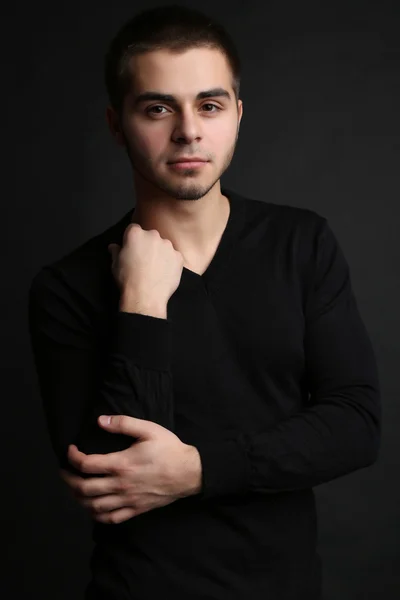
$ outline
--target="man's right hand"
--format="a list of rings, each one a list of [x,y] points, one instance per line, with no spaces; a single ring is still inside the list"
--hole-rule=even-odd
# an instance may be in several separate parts
[[[114,243],[109,244],[108,248],[112,256],[112,273],[121,293],[120,302],[120,310],[131,312],[158,313],[153,316],[162,316],[166,319],[166,307],[169,299],[176,290],[180,282],[184,261],[182,254],[174,248],[170,240],[162,238],[157,230],[144,230],[138,223],[131,223],[125,230],[123,238],[123,248]]]

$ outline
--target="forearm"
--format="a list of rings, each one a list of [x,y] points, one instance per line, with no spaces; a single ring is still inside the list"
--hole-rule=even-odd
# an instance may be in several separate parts
[[[110,433],[99,426],[97,420],[101,414],[122,414],[153,421],[173,431],[173,386],[171,370],[171,357],[172,323],[166,317],[159,304],[144,305],[136,299],[136,306],[132,306],[125,294],[118,310],[109,316],[112,322],[100,325],[108,331],[97,330],[91,320],[83,318],[85,306],[80,306],[80,297],[65,283],[62,273],[46,267],[33,279],[29,293],[29,326],[32,348],[42,403],[52,446],[60,466],[68,468],[67,452],[69,444],[76,444],[84,453],[106,453],[124,449],[133,441],[125,436]],[[125,312],[132,309],[142,311],[136,314]]]
[[[304,337],[305,368],[302,379],[307,382],[310,398],[297,412],[263,431],[238,432],[229,439],[216,442],[203,441],[196,444],[200,452],[204,477],[202,497],[207,498],[227,494],[241,494],[247,492],[272,493],[311,488],[370,465],[377,459],[380,446],[382,413],[379,377],[376,359],[366,328],[360,316],[350,283],[349,272],[341,253],[328,230],[325,241],[326,247],[322,255],[328,266],[321,259],[319,280],[324,282],[317,286],[319,292],[310,299]]]
[[[203,489],[201,497],[206,499],[227,494],[262,493],[275,493],[310,488],[368,466],[377,459],[380,440],[380,413],[377,403],[378,391],[372,388],[366,392],[361,389],[346,401],[339,395],[308,409],[302,410],[265,431],[249,432],[238,432],[229,439],[213,442],[205,440],[196,444],[200,454],[203,472]]]
[[[119,310],[122,312],[135,313],[166,319],[167,317],[167,305],[165,302],[152,298],[146,298],[142,296],[141,297],[134,293],[128,288],[123,290],[120,296],[119,305]]]
[[[116,314],[110,352],[105,371],[101,379],[96,399],[89,419],[82,427],[76,441],[79,448],[86,453],[107,453],[125,448],[133,440],[102,430],[96,421],[101,414],[123,414],[155,422],[173,431],[173,395],[172,376],[170,371],[171,351],[171,324],[166,317],[156,317],[162,314],[162,308],[143,305],[121,304],[121,310]]]

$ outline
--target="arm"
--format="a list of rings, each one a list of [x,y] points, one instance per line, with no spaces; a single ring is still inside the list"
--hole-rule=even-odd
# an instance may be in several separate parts
[[[199,497],[206,499],[224,494],[252,492],[273,493],[313,487],[372,464],[377,458],[380,442],[381,407],[377,366],[372,346],[365,327],[361,319],[351,285],[349,268],[335,237],[324,218],[316,239],[316,258],[312,262],[305,312],[305,327],[304,348],[306,364],[306,374],[310,395],[310,406],[284,420],[268,430],[251,434],[238,433],[229,440],[209,443],[205,441],[196,445],[201,457],[203,472],[203,490]]]
[[[80,450],[86,453],[107,453],[125,449],[133,443],[131,437],[106,431],[98,425],[97,418],[102,414],[122,414],[153,421],[173,431],[173,408],[172,377],[170,369],[171,355],[171,321],[165,318],[156,318],[150,315],[128,312],[121,299],[119,310],[114,314],[108,352],[99,352],[99,338],[95,334],[79,297],[65,282],[61,273],[46,266],[33,278],[29,292],[29,330],[42,401],[51,442],[61,468],[75,471],[66,458],[69,444],[76,444]]]

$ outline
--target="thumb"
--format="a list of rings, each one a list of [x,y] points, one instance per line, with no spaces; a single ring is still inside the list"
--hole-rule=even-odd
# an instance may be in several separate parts
[[[138,438],[149,438],[154,432],[154,423],[141,419],[125,415],[101,415],[98,420],[99,424],[106,429],[112,432],[119,433]]]

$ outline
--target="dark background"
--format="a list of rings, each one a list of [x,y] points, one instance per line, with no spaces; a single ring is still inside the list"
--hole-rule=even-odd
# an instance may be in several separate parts
[[[400,2],[319,2],[247,0],[243,2],[180,2],[199,8],[222,21],[236,41],[243,61],[242,90],[244,113],[237,150],[231,166],[221,182],[240,193],[263,200],[313,209],[328,219],[349,261],[358,306],[376,351],[381,381],[384,422],[380,458],[374,465],[315,488],[320,522],[319,549],[324,565],[324,600],[398,599],[400,594],[399,393],[399,221],[400,95]],[[1,239],[2,253],[2,403],[1,436],[2,442],[1,544],[6,555],[1,585],[7,599],[50,597],[59,600],[80,600],[89,577],[89,559],[92,546],[90,517],[76,502],[60,477],[45,425],[28,337],[27,293],[31,278],[43,264],[49,263],[115,222],[134,204],[131,169],[123,151],[113,142],[105,121],[106,96],[102,72],[103,56],[108,43],[123,22],[141,9],[170,2],[96,2],[16,3],[2,11],[2,100],[7,102],[2,111],[3,166]]]

